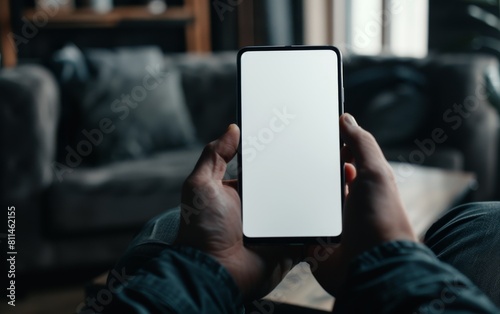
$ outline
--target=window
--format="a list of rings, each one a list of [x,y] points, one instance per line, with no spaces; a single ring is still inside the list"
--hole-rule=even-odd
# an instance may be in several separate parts
[[[304,31],[306,44],[333,44],[339,47],[345,53],[364,55],[377,55],[384,54],[409,57],[425,57],[427,53],[428,31],[428,0],[304,0]]]

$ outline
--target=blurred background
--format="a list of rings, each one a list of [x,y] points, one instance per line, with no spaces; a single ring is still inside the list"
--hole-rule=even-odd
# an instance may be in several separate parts
[[[374,134],[388,159],[392,161],[407,204],[417,208],[412,214],[417,224],[422,220],[422,233],[432,221],[452,206],[469,201],[499,200],[499,137],[500,81],[498,60],[500,56],[500,0],[93,0],[0,0],[0,76],[2,207],[16,206],[17,291],[18,313],[64,313],[80,311],[86,293],[91,295],[124,250],[134,234],[152,217],[179,204],[181,183],[191,170],[204,144],[220,135],[229,124],[236,121],[237,92],[236,51],[247,45],[335,45],[341,49],[344,59],[345,110],[354,114],[361,125]],[[236,177],[239,169],[233,164],[228,171],[228,177]],[[4,246],[7,233],[3,228],[0,232]],[[4,214],[2,226],[8,225]]]

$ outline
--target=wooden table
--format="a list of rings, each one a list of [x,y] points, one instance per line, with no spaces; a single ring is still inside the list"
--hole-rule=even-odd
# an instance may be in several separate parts
[[[416,233],[422,239],[425,232],[435,220],[439,218],[444,212],[463,198],[469,190],[477,188],[474,174],[455,171],[449,171],[436,168],[431,168],[401,163],[391,163],[396,179],[399,191],[410,221]],[[288,303],[328,311],[333,307],[334,299],[322,289],[311,274],[309,267],[306,263],[301,263],[294,268],[284,279],[266,298],[277,302]]]

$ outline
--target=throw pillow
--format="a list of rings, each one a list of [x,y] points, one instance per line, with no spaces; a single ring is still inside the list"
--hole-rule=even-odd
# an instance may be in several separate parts
[[[79,53],[84,62],[79,62],[79,71],[62,71],[64,80],[68,82],[67,88],[73,89],[70,93],[74,94],[78,100],[78,110],[81,114],[83,127],[81,131],[80,142],[84,140],[91,142],[98,164],[123,160],[144,158],[156,152],[188,145],[195,141],[195,130],[185,103],[180,74],[173,65],[165,65],[162,51],[155,47],[121,48],[112,50],[102,49],[89,49],[83,53],[72,45],[72,58]],[[73,74],[76,79],[67,78],[68,73]]]

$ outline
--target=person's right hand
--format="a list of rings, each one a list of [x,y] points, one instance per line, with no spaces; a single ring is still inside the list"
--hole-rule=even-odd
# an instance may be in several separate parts
[[[401,240],[417,241],[404,210],[396,185],[392,170],[373,136],[359,126],[351,115],[345,114],[340,117],[340,126],[341,136],[345,144],[341,152],[343,160],[346,164],[345,169],[346,184],[348,190],[344,204],[343,231],[341,243],[333,247],[311,247],[308,251],[309,259],[329,254],[328,259],[311,264],[312,271],[316,279],[329,294],[335,295],[344,282],[351,260],[361,253],[373,247],[388,241]]]

